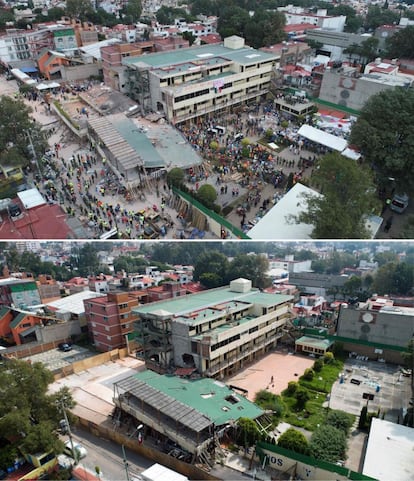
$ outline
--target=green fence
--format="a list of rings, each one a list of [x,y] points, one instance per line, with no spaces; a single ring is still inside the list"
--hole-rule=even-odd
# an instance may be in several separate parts
[[[407,351],[407,348],[398,346],[372,342],[364,340],[356,339],[334,335],[330,335],[326,333],[321,333],[319,329],[311,328],[305,328],[303,331],[305,335],[316,337],[323,338],[331,340],[335,342],[350,343],[361,345],[384,350],[386,349],[401,352]]]
[[[233,234],[235,236],[241,239],[251,239],[247,235],[228,221],[215,212],[209,209],[195,199],[189,194],[182,191],[175,187],[172,187],[173,193],[177,195],[196,208],[209,218],[211,218]]]
[[[350,469],[305,455],[271,444],[263,442],[258,442],[256,445],[256,452],[260,459],[262,464],[265,463],[265,458],[266,454],[263,450],[267,450],[298,462],[333,473],[332,479],[336,479],[334,473],[341,475],[355,481],[375,481],[375,478],[370,477],[357,472],[351,471]]]

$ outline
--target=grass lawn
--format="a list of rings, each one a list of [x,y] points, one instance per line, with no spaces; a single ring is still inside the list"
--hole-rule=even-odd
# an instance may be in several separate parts
[[[332,385],[338,377],[338,375],[343,369],[343,362],[336,360],[331,364],[325,364],[320,372],[315,373],[313,381],[298,380],[300,385],[307,388],[311,398],[305,403],[305,409],[298,411],[296,409],[296,399],[292,396],[288,396],[282,393],[282,398],[285,408],[285,413],[283,417],[284,421],[295,426],[304,428],[310,431],[314,431],[318,426],[323,424],[327,414],[327,409],[322,406],[327,399],[327,393],[329,393]]]

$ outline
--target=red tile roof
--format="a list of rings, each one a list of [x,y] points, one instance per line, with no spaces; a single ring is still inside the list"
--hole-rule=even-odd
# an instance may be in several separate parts
[[[66,222],[67,215],[58,204],[50,205],[44,204],[24,211],[20,219],[12,220],[3,215],[3,221],[0,226],[0,239],[64,239],[73,238],[74,234]]]

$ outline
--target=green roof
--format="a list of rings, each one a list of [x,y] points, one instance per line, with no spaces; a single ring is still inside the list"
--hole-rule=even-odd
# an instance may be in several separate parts
[[[142,159],[144,159],[145,167],[150,168],[160,168],[165,167],[165,162],[154,147],[149,139],[144,133],[139,131],[131,120],[126,119],[124,120],[118,120],[113,123],[113,127],[117,130],[133,149],[139,154]]]
[[[301,337],[295,341],[295,344],[302,344],[310,346],[312,346],[316,348],[324,350],[328,348],[335,343],[334,342],[334,341],[327,338],[322,339],[322,338],[311,337],[307,336],[303,336]]]
[[[256,419],[264,413],[257,405],[235,392],[219,381],[208,378],[190,380],[171,375],[161,375],[152,371],[148,370],[133,375],[138,379],[144,382],[155,389],[208,417],[211,421],[217,425],[222,425],[227,423],[232,420],[236,420],[242,417],[246,417],[252,419]]]
[[[26,317],[27,314],[25,313],[19,313],[10,323],[10,328],[14,329],[14,328],[18,327],[18,326],[22,320]]]
[[[7,307],[2,306],[1,308],[0,306],[0,319],[10,312],[10,309]]]
[[[204,291],[200,293],[178,297],[165,301],[153,303],[135,308],[134,311],[139,314],[155,314],[159,311],[165,311],[175,315],[182,315],[186,313],[203,309],[228,302],[235,301],[258,304],[265,306],[270,306],[283,303],[293,299],[293,296],[268,293],[264,293],[257,289],[253,289],[250,291],[243,293],[232,291],[228,285],[226,287]],[[187,320],[190,324],[191,319]]]
[[[35,282],[31,281],[28,282],[24,282],[13,284],[12,283],[9,287],[11,292],[22,292],[32,290],[37,290],[37,286]]]
[[[249,47],[245,47],[238,49],[226,48],[222,43],[202,46],[149,54],[144,56],[127,58],[123,59],[123,65],[130,65],[139,64],[154,68],[168,67],[177,64],[188,64],[196,62],[193,66],[204,61],[211,65],[213,57],[218,57],[246,65],[255,63],[259,61],[267,61],[276,60],[276,56],[273,54],[254,49]]]

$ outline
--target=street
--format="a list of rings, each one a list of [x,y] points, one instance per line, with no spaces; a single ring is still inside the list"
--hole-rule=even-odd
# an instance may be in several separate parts
[[[123,481],[128,479],[127,476],[121,446],[113,442],[97,437],[80,427],[73,428],[73,439],[80,442],[88,451],[88,455],[79,462],[79,466],[94,474],[96,473],[95,467],[98,466],[101,472],[100,478],[104,481]],[[155,463],[154,462],[126,449],[125,452],[128,464],[128,468],[130,480],[139,479],[138,474]]]

